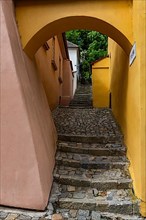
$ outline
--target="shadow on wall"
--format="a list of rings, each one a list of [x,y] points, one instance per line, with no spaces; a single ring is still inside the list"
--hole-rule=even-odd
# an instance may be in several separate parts
[[[127,132],[127,127],[126,122],[127,124],[126,116],[127,102],[128,82],[129,61],[129,58],[120,46],[114,42],[112,43],[114,44],[112,49],[114,52],[115,53],[111,54],[111,87],[112,99],[112,103],[111,103],[114,114],[120,124],[123,129],[124,127],[124,132],[125,136]]]

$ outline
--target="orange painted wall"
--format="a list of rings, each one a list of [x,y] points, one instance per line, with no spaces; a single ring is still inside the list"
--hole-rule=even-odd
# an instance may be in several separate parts
[[[62,97],[62,84],[59,83],[58,77],[61,76],[62,80],[63,78],[63,59],[58,41],[57,37],[55,37],[55,48],[53,49],[53,38],[48,41],[47,42],[49,46],[49,49],[47,50],[44,49],[43,46],[39,49],[35,55],[36,64],[38,69],[39,74],[44,87],[44,88],[51,111],[52,110],[58,106],[60,97]],[[55,60],[54,58],[57,68],[57,70],[56,71],[51,63],[52,58],[53,60],[53,50],[55,51]]]
[[[70,102],[73,97],[73,79],[72,72],[70,64],[70,60],[64,60],[64,65],[63,63],[64,68],[63,77],[63,84],[62,97],[61,104],[65,106],[68,106]]]
[[[67,55],[65,55],[64,43],[63,40],[58,40],[58,39],[57,35],[54,39],[52,37],[51,39],[47,41],[49,48],[48,50],[45,50],[43,46],[39,49],[35,55],[35,58],[37,67],[41,81],[42,81],[49,105],[51,110],[55,109],[59,104],[66,105],[68,105],[72,97],[72,92],[73,94],[72,87],[72,73],[70,61],[66,59]],[[57,69],[55,70],[51,62],[53,58],[53,51],[55,51],[55,60],[54,58],[55,64]],[[55,47],[53,50],[53,42],[55,39]],[[62,83],[59,82],[59,77],[61,77]]]

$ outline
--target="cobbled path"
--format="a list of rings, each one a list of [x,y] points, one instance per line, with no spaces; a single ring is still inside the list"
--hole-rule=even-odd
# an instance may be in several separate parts
[[[54,115],[55,122],[57,129],[59,135],[63,135],[74,136],[72,135],[79,136],[97,137],[105,137],[103,138],[110,137],[122,137],[119,127],[116,123],[114,118],[110,109],[81,109],[63,108],[59,108],[54,111],[53,117]]]
[[[75,105],[74,106],[57,108],[53,113],[55,123],[58,133],[58,146],[56,156],[56,165],[54,171],[54,180],[48,205],[45,211],[41,212],[4,207],[0,207],[0,220],[39,220],[52,219],[53,214],[57,213],[61,215],[63,220],[143,220],[139,213],[139,202],[133,193],[132,185],[132,181],[128,170],[129,162],[126,156],[126,147],[123,142],[123,136],[119,127],[115,120],[111,110],[106,108],[96,109],[87,106],[91,100],[91,87],[80,86],[77,91]],[[86,100],[84,103],[80,103],[80,98],[84,96]],[[90,100],[88,102],[88,96]]]

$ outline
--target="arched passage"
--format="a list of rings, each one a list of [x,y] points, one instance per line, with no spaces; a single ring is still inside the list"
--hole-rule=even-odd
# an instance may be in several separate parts
[[[102,20],[96,18],[83,16],[77,16],[73,17],[68,17],[57,20],[48,24],[36,33],[29,41],[24,48],[25,51],[31,58],[43,43],[52,37],[60,33],[65,32],[72,29],[86,29],[98,31],[102,33],[107,35],[120,45],[126,53],[128,55],[129,55],[131,48],[131,44],[127,37],[112,25]]]
[[[59,2],[54,4],[50,1],[37,1],[37,3],[33,1],[27,3],[24,1],[16,1],[16,15],[19,29],[24,50],[31,58],[37,50],[45,41],[49,39],[54,35],[73,29],[86,29],[95,30],[107,35],[119,44],[125,51],[128,56],[131,48],[132,35],[131,24],[131,1],[93,1],[93,0],[89,2],[87,1],[78,1],[72,2],[64,1],[60,4]]]

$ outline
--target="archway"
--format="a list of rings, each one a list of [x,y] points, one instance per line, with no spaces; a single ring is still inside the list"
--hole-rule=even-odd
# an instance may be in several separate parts
[[[20,1],[22,2],[16,0],[16,16],[21,37],[22,44],[24,49],[31,58],[39,47],[47,40],[53,36],[60,33],[73,29],[90,29],[95,30],[107,35],[119,44],[125,51],[129,55],[132,39],[132,32],[131,9],[132,5],[130,0],[128,1],[101,1],[76,1],[72,2],[64,1],[62,3],[56,2],[55,4],[51,1],[48,2],[44,1],[37,1],[37,3],[32,0],[27,3],[24,1]]]
[[[52,37],[66,31],[76,29],[86,29],[98,31],[104,34],[105,34],[116,42],[121,46],[128,56],[130,52],[132,46],[130,42],[124,34],[122,33],[116,28],[110,24],[102,20],[96,18],[84,16],[76,16],[72,17],[68,17],[57,20],[53,22],[49,23],[36,33],[29,41],[26,45],[25,44],[24,50],[31,58],[40,47],[46,41]]]

